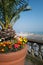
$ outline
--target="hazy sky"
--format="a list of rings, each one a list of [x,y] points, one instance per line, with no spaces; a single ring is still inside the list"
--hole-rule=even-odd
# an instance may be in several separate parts
[[[32,10],[27,12],[22,12],[20,15],[20,19],[18,20],[17,21],[14,26],[13,28],[17,31],[15,32],[43,32],[43,0],[29,0],[29,5],[31,6]]]

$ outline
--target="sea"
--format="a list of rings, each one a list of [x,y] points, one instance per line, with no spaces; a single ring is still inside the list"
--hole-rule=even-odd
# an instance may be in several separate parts
[[[31,32],[29,33],[38,34],[43,35],[43,32]]]

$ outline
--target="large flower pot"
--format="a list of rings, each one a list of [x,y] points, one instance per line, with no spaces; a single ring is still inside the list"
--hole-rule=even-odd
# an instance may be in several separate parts
[[[0,65],[24,65],[24,63],[27,51],[27,46],[24,46],[26,47],[16,52],[9,53],[5,54],[0,54]]]

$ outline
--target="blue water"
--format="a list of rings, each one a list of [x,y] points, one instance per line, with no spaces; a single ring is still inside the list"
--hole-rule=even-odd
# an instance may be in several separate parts
[[[43,35],[43,32],[29,32],[31,33]]]

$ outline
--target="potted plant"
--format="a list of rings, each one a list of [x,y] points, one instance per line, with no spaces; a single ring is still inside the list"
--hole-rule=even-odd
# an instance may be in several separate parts
[[[20,12],[25,10],[27,6],[28,5],[27,0],[0,0],[0,16],[1,14],[0,21],[0,25],[2,28],[0,31],[0,65],[24,65],[24,61],[27,51],[27,46],[25,44],[27,43],[27,39],[23,37],[19,36],[21,37],[16,37],[16,34],[12,27],[16,20],[20,17],[19,14]],[[30,9],[29,8],[29,10],[30,10]],[[13,20],[15,21],[12,21]],[[13,23],[13,24],[12,25],[12,23]]]
[[[27,39],[26,38],[19,36],[21,37],[15,37],[15,32],[9,27],[11,26],[7,27],[10,29],[6,29],[5,31],[5,29],[0,31],[0,35],[1,33],[0,38],[0,65],[24,65],[24,62],[27,51],[27,45],[26,47]]]

